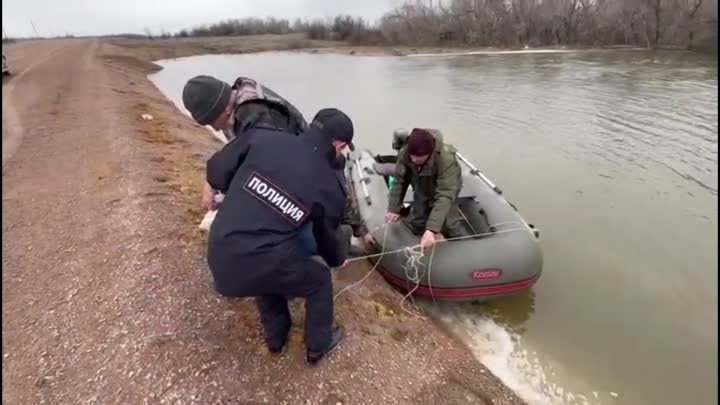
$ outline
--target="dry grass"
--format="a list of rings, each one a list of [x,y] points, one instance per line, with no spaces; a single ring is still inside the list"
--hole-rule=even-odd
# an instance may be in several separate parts
[[[129,112],[140,140],[147,144],[148,150],[159,155],[149,158],[153,165],[149,178],[160,187],[158,191],[147,192],[146,197],[153,198],[170,198],[172,203],[181,212],[182,220],[185,226],[176,230],[175,237],[185,245],[201,246],[205,241],[204,235],[197,227],[204,214],[198,206],[202,184],[204,166],[201,161],[201,155],[195,154],[191,155],[187,153],[187,147],[190,142],[173,133],[179,132],[170,130],[171,126],[163,117],[159,107],[153,103],[137,102],[130,107]],[[142,114],[154,115],[152,120],[146,120],[142,118]]]
[[[206,243],[205,234],[197,227],[205,213],[199,208],[200,194],[203,184],[203,167],[196,159],[189,157],[183,157],[165,165],[166,181],[162,183],[168,191],[174,196],[175,202],[182,215],[182,221],[185,225],[182,230],[178,235],[179,240],[185,244],[200,247]]]
[[[132,49],[134,54],[139,55],[147,61],[182,57],[203,54],[231,54],[260,52],[274,50],[288,50],[308,48],[317,48],[340,47],[345,46],[343,42],[319,40],[307,40],[304,34],[288,34],[286,35],[264,35],[233,37],[176,38],[151,40],[145,39],[115,39],[109,40],[110,44]]]

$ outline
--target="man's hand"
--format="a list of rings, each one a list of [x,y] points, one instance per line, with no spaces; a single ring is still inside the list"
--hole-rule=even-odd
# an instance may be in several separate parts
[[[423,235],[420,244],[422,249],[424,249],[428,248],[432,246],[436,243],[436,239],[435,235],[432,231],[428,230],[426,230]]]
[[[217,204],[214,198],[216,193],[214,189],[206,182],[203,187],[202,195],[201,206],[208,211],[214,210],[217,208]]]
[[[390,212],[387,212],[385,215],[385,221],[386,223],[390,223],[398,221],[400,217],[399,214],[394,213]]]
[[[370,232],[369,232],[365,234],[360,238],[363,245],[366,250],[377,245],[377,242],[373,236]]]

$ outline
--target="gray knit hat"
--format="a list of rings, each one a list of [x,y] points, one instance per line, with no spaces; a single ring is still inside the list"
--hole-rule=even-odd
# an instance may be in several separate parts
[[[196,122],[201,125],[208,125],[217,119],[227,106],[230,100],[232,89],[227,83],[210,76],[200,75],[188,80],[183,90],[183,101],[185,108],[189,111]]]

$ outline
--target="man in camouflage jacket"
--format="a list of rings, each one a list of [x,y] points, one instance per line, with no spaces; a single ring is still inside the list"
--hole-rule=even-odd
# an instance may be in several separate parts
[[[427,130],[415,128],[411,133],[406,144],[399,152],[396,170],[397,174],[396,181],[390,190],[388,210],[386,217],[387,222],[397,221],[408,186],[412,185],[414,192],[411,212],[405,222],[414,233],[422,235],[421,244],[424,248],[431,246],[437,241],[436,234],[441,233],[450,238],[467,235],[467,230],[464,228],[456,200],[462,187],[462,172],[456,157],[444,146],[441,134],[432,134]]]

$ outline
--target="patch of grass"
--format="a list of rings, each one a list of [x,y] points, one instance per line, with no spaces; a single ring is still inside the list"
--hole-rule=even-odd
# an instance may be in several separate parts
[[[150,62],[145,61],[133,56],[112,54],[107,54],[98,56],[103,59],[106,64],[122,66],[145,73],[150,73],[155,72],[161,69],[160,66]]]
[[[170,149],[164,148],[163,153],[178,153],[177,158],[170,158],[163,156],[155,156],[150,159],[157,171],[151,174],[151,178],[154,182],[163,184],[163,195],[170,195],[181,211],[180,215],[183,223],[188,225],[179,230],[178,240],[186,244],[198,244],[204,240],[204,235],[197,227],[205,214],[198,208],[203,182],[202,172],[204,165],[199,164],[198,159],[190,157],[183,157],[184,149]],[[162,147],[168,145],[187,144],[188,142],[173,135],[166,124],[153,113],[153,109],[143,102],[139,102],[131,106],[130,111],[138,128],[137,133],[144,142]],[[153,114],[153,120],[146,120],[142,118],[142,114]]]
[[[394,318],[398,315],[395,311],[378,302],[372,301],[370,304],[375,313],[377,317],[381,319]]]
[[[166,183],[166,187],[176,198],[182,211],[182,220],[185,225],[180,231],[180,240],[188,244],[192,244],[198,246],[206,242],[206,235],[197,227],[206,213],[199,208],[201,192],[203,185],[202,166],[198,165],[197,161],[191,158],[186,158],[175,162],[169,170],[171,171],[170,180]]]
[[[293,50],[296,49],[302,49],[311,47],[312,43],[310,41],[299,39],[295,39],[290,41],[287,45],[287,49]]]
[[[184,142],[171,134],[168,130],[165,123],[161,120],[155,117],[149,121],[142,118],[142,114],[148,114],[151,109],[149,108],[147,104],[141,102],[135,104],[130,108],[130,112],[139,127],[138,132],[142,135],[141,139],[147,143],[168,145],[180,143]]]

